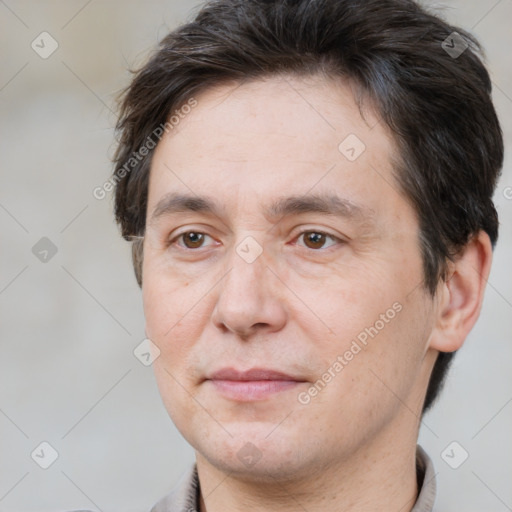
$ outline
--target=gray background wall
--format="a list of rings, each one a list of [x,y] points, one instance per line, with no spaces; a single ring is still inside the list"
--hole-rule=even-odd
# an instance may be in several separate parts
[[[174,0],[78,0],[58,1],[0,0],[0,350],[0,511],[43,511],[72,509],[144,511],[166,493],[193,460],[193,452],[174,427],[162,406],[150,367],[143,366],[131,353],[145,336],[140,293],[133,276],[128,244],[121,240],[111,215],[111,197],[95,200],[91,191],[108,179],[113,148],[114,96],[129,80],[128,67],[138,66],[167,31],[185,20],[197,3]],[[494,85],[494,97],[507,141],[507,159],[495,200],[503,224],[481,318],[457,356],[442,399],[423,422],[419,441],[433,457],[437,472],[440,508],[445,511],[512,511],[512,456],[512,388],[510,374],[512,359],[512,274],[510,267],[512,237],[512,182],[510,144],[512,139],[511,0],[452,0],[441,3],[427,2],[453,22],[473,31],[485,46]],[[455,470],[449,466],[441,454],[453,440],[460,444],[453,453],[458,460],[465,449],[470,457]],[[51,40],[44,35],[44,48],[37,35],[46,30],[58,44],[58,49],[45,60],[30,46],[35,39],[39,53],[51,50]],[[43,244],[38,250],[50,250],[44,263],[31,250],[45,236],[56,248]],[[37,465],[51,462],[51,449],[38,446],[45,440],[58,452],[58,458],[46,471]]]

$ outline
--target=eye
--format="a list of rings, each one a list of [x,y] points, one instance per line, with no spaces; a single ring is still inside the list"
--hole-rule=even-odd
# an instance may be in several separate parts
[[[336,237],[325,232],[314,230],[302,231],[296,239],[304,238],[304,245],[298,244],[307,248],[316,250],[329,248],[337,243],[343,243],[343,240]],[[199,249],[204,246],[205,238],[213,238],[206,234],[198,231],[188,231],[177,235],[168,243],[171,245],[180,240],[183,240],[182,244],[178,243],[178,246],[187,249]],[[330,239],[334,242],[326,247],[325,248],[326,239]]]
[[[178,244],[181,247],[188,249],[197,249],[201,247],[206,237],[211,238],[210,236],[200,232],[196,231],[189,231],[182,233],[175,237],[170,243],[170,245],[178,240],[183,240],[185,246]]]
[[[336,237],[327,233],[320,231],[311,230],[302,232],[297,239],[297,240],[304,236],[305,246],[308,248],[316,250],[326,248],[322,246],[325,244],[327,238],[329,238],[335,242],[344,242]],[[336,244],[334,243],[328,247]]]

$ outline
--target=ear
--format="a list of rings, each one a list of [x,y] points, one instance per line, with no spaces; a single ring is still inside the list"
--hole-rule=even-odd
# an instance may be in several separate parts
[[[429,347],[442,352],[452,352],[459,349],[463,344],[467,336],[479,317],[485,289],[490,271],[492,259],[492,247],[488,234],[481,231],[473,237],[457,256],[456,260],[450,263],[450,271],[446,281],[441,283],[438,293],[438,303],[436,324],[431,337]]]

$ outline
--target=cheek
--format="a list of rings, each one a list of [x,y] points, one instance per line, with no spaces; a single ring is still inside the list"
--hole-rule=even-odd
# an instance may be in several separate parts
[[[146,278],[143,282],[143,300],[146,325],[146,335],[159,347],[160,355],[153,363],[153,369],[160,394],[170,417],[181,431],[194,415],[194,401],[190,398],[196,384],[197,376],[194,370],[194,362],[192,358],[193,347],[203,328],[201,317],[204,313],[205,301],[201,301],[189,284],[178,279],[163,278],[156,272],[146,274]]]
[[[154,364],[157,377],[166,382],[171,377],[165,372],[169,372],[188,388],[195,386],[197,378],[196,371],[198,353],[195,347],[200,339],[211,317],[212,299],[211,289],[213,285],[211,281],[201,277],[191,278],[159,267],[152,259],[147,257],[142,290],[143,303],[146,326],[146,334],[158,347],[160,351],[160,356]],[[175,385],[171,382],[165,385]]]
[[[348,365],[345,377],[349,380],[353,395],[351,399],[353,403],[365,404],[366,413],[371,414],[372,403],[375,409],[392,413],[405,404],[411,411],[416,408],[416,391],[424,357],[424,348],[429,335],[432,319],[428,312],[428,307],[421,300],[402,297],[400,301],[394,302],[395,308],[382,310],[377,318],[354,338],[352,344],[362,348]],[[361,343],[361,338],[366,343]]]
[[[289,287],[301,300],[298,306],[302,311],[297,310],[294,315],[294,319],[299,322],[304,331],[321,333],[322,337],[316,338],[317,343],[328,332],[328,342],[324,348],[328,352],[338,352],[349,348],[350,342],[360,334],[364,339],[365,329],[373,327],[375,322],[379,320],[379,331],[382,330],[380,315],[391,309],[393,305],[400,296],[398,289],[383,276],[379,276],[369,270],[365,272],[350,272],[351,269],[343,268],[325,278],[305,281],[299,278],[290,280]],[[394,317],[397,311],[391,310],[387,317]],[[311,341],[315,342],[314,336]]]
[[[163,354],[153,362],[153,369],[157,385],[161,399],[169,416],[180,432],[184,434],[187,430],[187,426],[198,413],[196,402],[191,398],[194,394],[189,391],[190,385],[188,379],[188,374],[180,363],[178,355],[174,354],[171,360]]]
[[[420,367],[425,337],[428,333],[426,306],[419,289],[413,295],[404,280],[390,279],[389,272],[383,275],[367,272],[364,276],[360,273],[359,278],[333,278],[310,290],[307,302],[318,316],[314,325],[307,320],[313,318],[311,314],[296,316],[312,354],[316,354],[315,360],[323,362],[317,369],[319,379],[329,380],[329,373],[337,375],[331,379],[335,384],[331,387],[337,396],[336,400],[344,396],[346,400],[362,404],[370,400],[369,389],[377,396],[393,400],[393,394],[379,381],[379,377],[391,388],[407,392],[407,386],[412,383]],[[328,336],[323,335],[330,328]]]
[[[160,340],[174,336],[192,311],[194,296],[193,286],[189,286],[191,281],[178,274],[172,273],[159,262],[159,258],[155,257],[152,252],[148,251],[145,257],[143,267],[143,277],[142,290],[143,306],[146,323],[146,333],[150,339]]]

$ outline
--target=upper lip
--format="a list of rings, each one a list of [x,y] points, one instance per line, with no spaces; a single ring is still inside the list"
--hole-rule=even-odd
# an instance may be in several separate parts
[[[224,368],[214,372],[207,377],[207,380],[219,380],[242,381],[280,380],[285,381],[302,381],[304,380],[281,372],[263,368],[253,368],[246,371],[240,371],[233,368]]]

